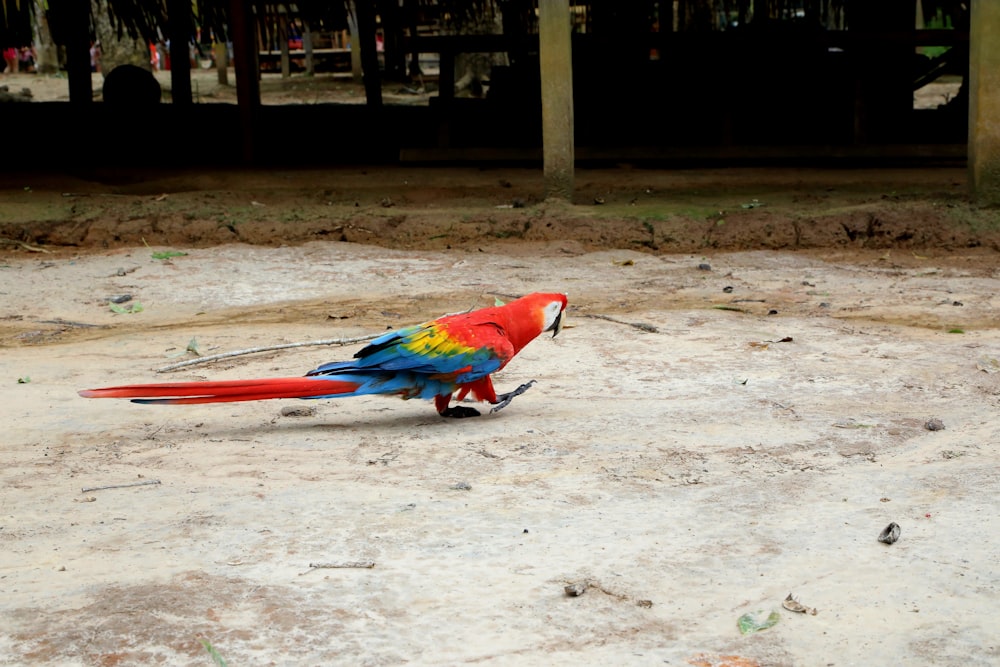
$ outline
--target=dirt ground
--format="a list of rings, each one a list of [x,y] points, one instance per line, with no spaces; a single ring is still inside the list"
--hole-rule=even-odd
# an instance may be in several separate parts
[[[656,171],[625,168],[579,172],[578,204],[545,203],[533,170],[385,169],[291,172],[23,175],[0,191],[3,226],[0,399],[6,406],[0,550],[2,664],[210,664],[205,639],[231,664],[670,664],[717,665],[992,664],[1000,657],[993,620],[999,583],[997,521],[998,278],[995,213],[968,204],[962,170],[760,170]],[[156,370],[178,360],[240,348],[364,335],[538,289],[569,293],[571,328],[533,343],[496,380],[503,389],[534,378],[539,383],[502,413],[474,420],[442,421],[427,403],[382,399],[165,407],[81,399],[76,390],[116,383],[297,374],[358,349],[321,346],[230,359],[162,375]],[[775,610],[781,619],[773,628],[743,637],[736,622],[744,613]],[[780,609],[789,592],[820,612],[813,617]],[[901,525],[901,539],[890,547],[875,540],[890,521]],[[315,407],[307,416],[282,416],[287,405]],[[590,586],[579,598],[563,593],[572,582]],[[313,568],[325,562],[375,567]]]
[[[345,664],[991,665],[1000,660],[994,620],[1000,590],[996,411],[1000,394],[998,213],[968,203],[963,169],[650,170],[626,166],[578,171],[575,203],[544,202],[539,171],[511,169],[344,168],[339,170],[5,174],[0,189],[0,398],[6,406],[0,475],[0,664],[118,665],[213,664],[205,640],[230,664]],[[470,420],[442,420],[425,402],[380,398],[172,407],[81,399],[78,389],[132,382],[294,375],[353,353],[360,345],[303,347],[156,372],[170,363],[242,348],[365,335],[532,291],[564,291],[570,296],[569,324],[559,337],[536,340],[495,379],[499,389],[539,381],[501,413]],[[743,614],[774,611],[780,620],[770,629],[742,636],[736,622]],[[780,606],[789,593],[819,613],[799,615]],[[875,538],[892,521],[902,529],[891,547]],[[305,406],[313,413],[284,415],[281,408]],[[578,582],[587,590],[572,598],[563,589]]]

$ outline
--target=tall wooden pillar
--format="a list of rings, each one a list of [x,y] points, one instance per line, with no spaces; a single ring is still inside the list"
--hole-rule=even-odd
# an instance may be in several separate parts
[[[90,60],[90,3],[73,0],[50,0],[48,7],[49,26],[54,41],[65,47],[70,102],[74,104],[91,104],[93,97],[93,93]]]
[[[995,0],[971,0],[970,48],[968,165],[971,194],[978,203],[990,206],[1000,206],[1000,40],[996,39],[1000,31],[1000,4]]]
[[[546,197],[571,201],[574,189],[574,166],[575,162],[571,32],[571,24],[568,0],[539,0],[539,47],[541,90],[544,188]]]
[[[352,43],[352,49],[357,48],[360,53],[362,72],[367,104],[370,109],[381,109],[383,104],[381,81],[376,39],[377,35],[377,26],[375,6],[373,0],[357,0],[354,4],[357,15],[357,24],[358,30]]]
[[[243,160],[250,163],[255,159],[258,110],[260,105],[260,93],[258,51],[254,17],[251,0],[230,0],[230,17],[229,26],[233,43],[237,92],[237,100],[241,128]]]
[[[170,40],[171,84],[172,105],[192,105],[192,91],[189,46],[189,42],[193,35],[192,20],[192,6],[190,0],[168,0],[167,10],[168,32]]]
[[[871,143],[878,144],[893,143],[906,136],[906,126],[912,114],[913,104],[912,78],[909,74],[914,56],[913,45],[901,39],[887,39],[891,35],[901,36],[914,33],[916,17],[914,0],[868,0],[864,2],[853,2],[847,5],[847,22],[849,31],[869,38],[860,41],[852,50],[857,77],[855,139],[858,144]]]

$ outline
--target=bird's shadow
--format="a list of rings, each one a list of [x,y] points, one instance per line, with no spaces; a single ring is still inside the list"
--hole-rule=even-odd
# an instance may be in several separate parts
[[[501,415],[487,412],[480,416],[467,419],[457,419],[441,417],[437,413],[395,412],[388,409],[374,409],[368,418],[348,417],[338,421],[335,415],[292,417],[278,416],[266,423],[239,425],[218,425],[214,427],[206,423],[199,431],[203,437],[239,440],[259,439],[270,433],[333,436],[339,435],[354,436],[360,433],[376,436],[380,435],[397,437],[418,432],[423,436],[440,432],[452,433],[455,428],[463,426],[465,431],[478,430],[473,424],[493,421]]]

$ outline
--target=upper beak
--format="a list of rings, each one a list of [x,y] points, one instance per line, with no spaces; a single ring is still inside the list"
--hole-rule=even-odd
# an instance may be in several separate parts
[[[555,321],[550,328],[553,332],[553,338],[562,330],[563,320],[563,312],[560,312]]]

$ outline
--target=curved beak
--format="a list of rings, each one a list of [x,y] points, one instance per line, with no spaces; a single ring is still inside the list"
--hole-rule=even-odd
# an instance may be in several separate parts
[[[554,323],[550,326],[548,330],[553,331],[553,339],[562,329],[563,321],[563,317],[564,311],[562,310],[556,318]]]

